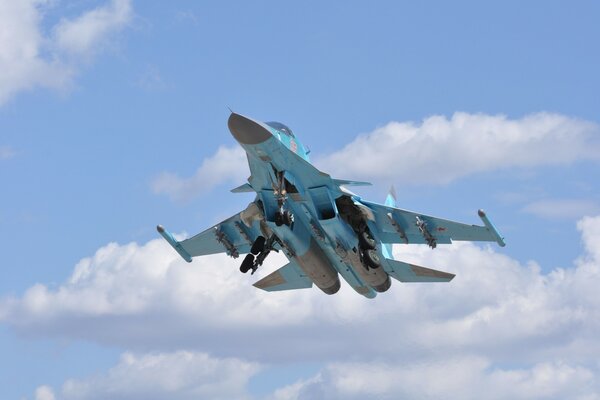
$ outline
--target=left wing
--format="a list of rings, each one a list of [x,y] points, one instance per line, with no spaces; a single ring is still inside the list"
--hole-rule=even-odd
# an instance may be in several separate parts
[[[187,262],[191,262],[192,257],[226,252],[230,256],[237,258],[240,253],[249,253],[253,242],[258,236],[262,235],[260,228],[259,221],[255,220],[245,222],[251,222],[249,226],[241,219],[241,212],[227,219],[190,238],[181,241],[177,241],[170,232],[161,226],[157,226],[157,230],[169,243]]]
[[[362,201],[360,202],[372,211],[374,226],[369,227],[375,230],[380,240],[384,243],[427,244],[433,248],[438,244],[449,244],[453,241],[488,241],[497,242],[501,247],[505,246],[504,240],[482,209],[478,213],[485,226],[470,225],[383,205]]]

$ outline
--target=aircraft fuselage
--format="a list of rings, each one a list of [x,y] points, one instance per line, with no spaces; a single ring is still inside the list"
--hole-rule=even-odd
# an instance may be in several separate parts
[[[246,152],[251,173],[249,184],[257,194],[257,199],[263,207],[264,220],[268,227],[284,244],[283,249],[287,256],[297,262],[307,276],[323,291],[328,294],[336,293],[340,287],[339,274],[357,291],[368,297],[375,297],[377,291],[386,291],[391,283],[389,276],[382,268],[372,269],[366,268],[361,260],[357,235],[354,229],[341,217],[335,200],[343,196],[350,198],[349,193],[344,191],[330,178],[324,181],[322,176],[317,179],[307,172],[306,165],[309,161],[306,149],[290,132],[281,131],[270,126],[233,113],[230,117],[228,123],[230,131]],[[277,223],[276,218],[282,207],[278,202],[278,192],[285,188],[285,198],[283,207],[293,215],[294,221],[289,225]],[[277,188],[278,174],[283,174],[284,186]],[[384,256],[391,257],[390,253]]]
[[[362,199],[343,187],[349,185],[364,185],[369,183],[335,179],[311,165],[307,149],[296,138],[288,127],[278,122],[259,122],[232,112],[228,121],[229,130],[246,152],[251,175],[246,183],[231,192],[255,192],[257,197],[244,210],[189,238],[179,241],[160,224],[156,229],[184,260],[191,262],[193,257],[223,253],[237,259],[241,254],[246,254],[240,266],[240,271],[254,273],[272,251],[283,251],[290,262],[257,281],[253,286],[268,291],[295,290],[317,286],[326,294],[335,294],[340,288],[340,276],[357,292],[370,299],[391,287],[391,277],[401,282],[449,282],[454,278],[454,274],[395,260],[392,254],[392,244],[425,244],[434,249],[440,244],[450,244],[454,241],[485,241],[505,245],[504,239],[482,209],[477,212],[484,226],[471,225],[397,208],[393,189],[383,205]]]

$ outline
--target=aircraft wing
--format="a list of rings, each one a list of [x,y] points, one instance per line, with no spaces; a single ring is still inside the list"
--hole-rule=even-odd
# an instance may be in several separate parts
[[[236,259],[240,253],[249,253],[253,242],[260,235],[262,235],[258,221],[253,221],[251,226],[247,226],[241,219],[240,212],[231,217],[190,238],[181,241],[177,241],[172,234],[159,225],[156,229],[169,243],[186,261],[191,262],[192,257],[221,253],[226,253]]]
[[[478,213],[485,226],[470,225],[401,209],[369,202],[360,201],[373,212],[374,227],[380,240],[385,243],[426,244],[433,248],[438,244],[449,244],[453,241],[485,241],[496,242],[502,247],[506,245],[498,231],[490,221],[481,209]]]

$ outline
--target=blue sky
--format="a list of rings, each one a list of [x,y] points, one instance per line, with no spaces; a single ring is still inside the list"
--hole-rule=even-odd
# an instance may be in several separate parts
[[[593,289],[600,281],[600,167],[600,54],[598,50],[600,7],[594,1],[554,2],[330,2],[181,2],[0,0],[0,237],[2,275],[0,291],[0,397],[9,399],[149,398],[149,389],[156,398],[349,398],[365,396],[424,398],[450,392],[459,397],[568,398],[600,394],[597,336],[598,299]],[[483,207],[507,238],[507,248],[462,245],[430,251],[395,246],[396,258],[458,273],[455,281],[443,287],[398,285],[369,303],[345,287],[333,298],[315,291],[278,294],[258,293],[225,255],[183,264],[157,236],[154,226],[160,222],[175,232],[193,234],[243,208],[253,197],[228,192],[248,177],[243,155],[226,128],[228,107],[257,119],[283,121],[311,148],[314,163],[337,178],[371,180],[375,186],[356,191],[366,198],[383,201],[390,184],[397,188],[399,207],[477,224],[476,210]],[[438,378],[427,393],[416,387],[422,373]],[[263,272],[275,269],[282,260],[273,259]]]

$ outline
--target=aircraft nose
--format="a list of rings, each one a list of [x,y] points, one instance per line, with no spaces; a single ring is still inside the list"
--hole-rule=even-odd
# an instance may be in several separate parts
[[[270,131],[260,123],[236,113],[232,113],[228,120],[228,126],[230,131],[236,140],[242,144],[248,144],[252,145],[261,143],[272,137]]]

